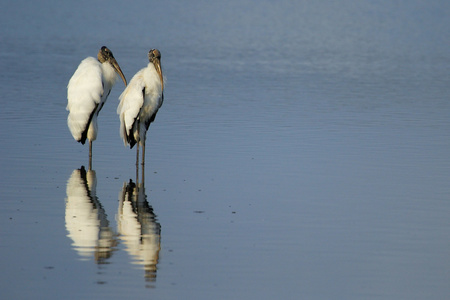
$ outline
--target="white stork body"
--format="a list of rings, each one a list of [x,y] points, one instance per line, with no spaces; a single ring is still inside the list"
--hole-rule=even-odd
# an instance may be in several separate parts
[[[108,63],[101,63],[96,59],[92,57],[88,57],[81,62],[68,84],[68,103],[66,108],[69,112],[68,119],[68,126],[75,140],[84,144],[86,137],[91,142],[97,139],[97,118],[99,112],[106,101],[109,94],[116,81],[117,75],[112,66]]]
[[[67,92],[68,103],[66,108],[69,112],[67,123],[71,133],[75,140],[84,144],[87,138],[89,141],[89,155],[91,163],[92,151],[92,143],[97,137],[98,126],[97,125],[97,118],[100,111],[105,103],[110,92],[116,81],[117,77],[116,71],[121,76],[126,86],[126,80],[111,52],[106,47],[102,47],[98,55],[98,60],[93,57],[88,57],[82,61],[68,83]]]
[[[151,122],[153,122],[157,113],[163,102],[163,91],[164,83],[159,61],[160,55],[158,50],[152,50],[149,52],[158,51],[157,62],[151,60],[147,67],[142,69],[135,74],[119,98],[120,102],[117,110],[120,120],[120,133],[125,145],[130,145],[130,149],[137,143],[137,164],[138,162],[138,157],[139,145],[143,147],[142,160],[142,164],[144,164],[145,154],[145,146],[146,134]]]

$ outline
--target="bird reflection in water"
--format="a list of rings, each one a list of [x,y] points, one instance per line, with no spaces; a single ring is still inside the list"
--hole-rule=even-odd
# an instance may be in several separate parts
[[[161,235],[161,227],[157,220],[152,208],[148,203],[143,182],[141,184],[137,181],[136,185],[131,179],[128,183],[124,183],[119,199],[119,206],[117,218],[118,232],[121,240],[125,246],[127,251],[133,259],[133,264],[137,264],[143,266],[145,273],[145,280],[148,282],[154,282],[156,279],[157,266],[159,258]]]
[[[72,173],[67,183],[66,192],[67,196],[66,200],[65,217],[66,228],[68,232],[68,237],[72,239],[74,248],[81,257],[82,260],[88,260],[93,255],[97,264],[104,264],[110,258],[117,243],[114,235],[111,229],[104,209],[96,195],[96,186],[97,180],[95,171],[90,169],[87,172],[83,166],[79,169],[75,169]]]

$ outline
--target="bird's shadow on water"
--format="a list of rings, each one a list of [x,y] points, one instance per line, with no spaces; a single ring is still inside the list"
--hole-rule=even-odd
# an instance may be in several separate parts
[[[67,183],[66,191],[65,212],[65,223],[68,236],[72,241],[73,248],[80,256],[82,260],[87,260],[94,255],[96,263],[101,264],[106,263],[112,255],[117,243],[117,238],[112,229],[106,213],[96,194],[97,180],[96,174],[94,170],[85,170],[84,165],[79,169],[75,169],[72,173]]]
[[[153,287],[152,282],[156,282],[157,268],[161,246],[161,227],[151,205],[148,203],[144,185],[144,180],[134,183],[132,179],[124,183],[119,194],[119,204],[116,216],[117,231],[111,227],[106,212],[96,194],[97,180],[95,171],[90,169],[87,171],[82,167],[73,171],[67,183],[65,205],[65,223],[68,237],[72,240],[72,247],[79,255],[82,260],[89,260],[93,257],[97,264],[108,264],[114,252],[123,248],[130,255],[132,265],[140,265],[144,270],[144,277],[148,287]],[[118,247],[122,243],[125,247]]]

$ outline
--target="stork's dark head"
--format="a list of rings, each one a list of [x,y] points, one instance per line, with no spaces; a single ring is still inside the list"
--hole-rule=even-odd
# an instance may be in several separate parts
[[[110,60],[110,59],[114,59],[113,53],[105,46],[104,46],[99,50],[98,54],[98,58],[99,62],[103,63]]]
[[[161,66],[161,54],[159,50],[157,49],[151,49],[148,54],[149,62],[153,63],[154,66],[160,77],[161,83],[161,87],[163,91],[164,89],[164,83],[162,71]]]
[[[118,75],[120,75],[126,87],[127,83],[127,82],[125,77],[119,65],[114,57],[112,52],[105,46],[103,46],[99,51],[97,56],[100,63],[110,63]]]
[[[161,56],[161,54],[159,50],[157,49],[151,49],[148,54],[149,60],[150,62],[154,63],[155,60],[158,60],[160,64]]]

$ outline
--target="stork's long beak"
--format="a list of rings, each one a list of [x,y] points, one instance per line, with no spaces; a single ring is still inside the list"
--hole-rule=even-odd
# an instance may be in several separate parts
[[[162,71],[160,61],[159,59],[154,59],[153,63],[160,77],[161,83],[162,92],[164,89],[164,83]]]
[[[120,67],[115,58],[112,58],[110,61],[111,64],[117,73],[118,74],[119,74],[123,81],[125,85],[126,86],[127,86],[127,82],[125,77]]]

